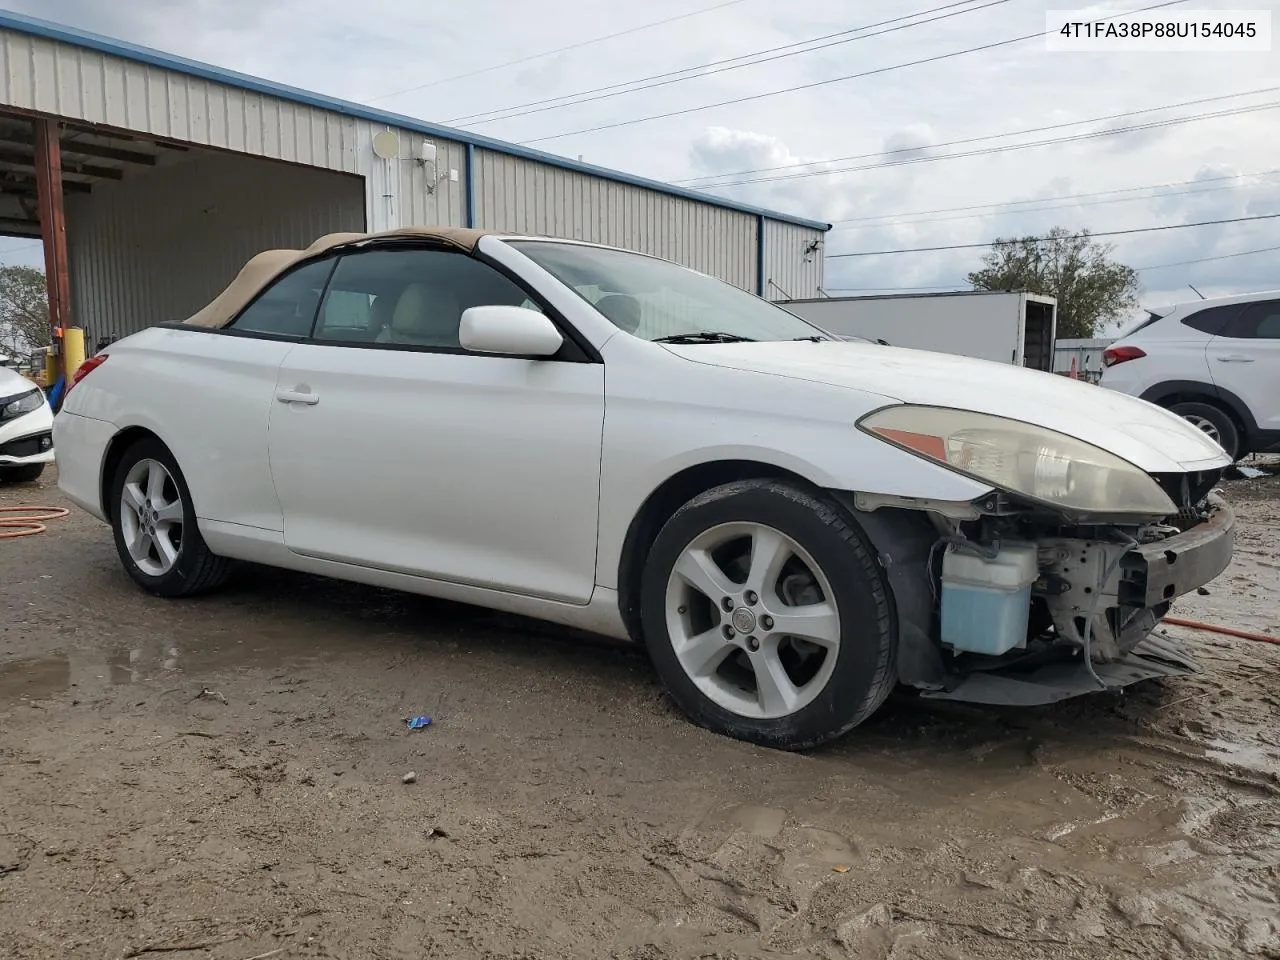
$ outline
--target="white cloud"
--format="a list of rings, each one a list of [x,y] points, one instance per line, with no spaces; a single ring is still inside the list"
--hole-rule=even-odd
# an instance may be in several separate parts
[[[937,155],[936,152],[928,149],[939,141],[933,130],[927,124],[917,123],[892,132],[884,141],[884,155],[887,160],[902,160]]]

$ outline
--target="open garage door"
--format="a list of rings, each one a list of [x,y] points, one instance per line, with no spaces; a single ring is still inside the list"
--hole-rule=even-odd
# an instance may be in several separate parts
[[[61,122],[59,129],[70,287],[70,324],[84,328],[88,354],[100,344],[158,323],[181,320],[196,312],[226,286],[250,257],[266,248],[305,247],[325,233],[366,230],[365,187],[359,176],[186,144],[161,142],[95,126]],[[13,113],[0,113],[0,193],[7,205],[0,213],[10,231],[38,228],[34,179],[26,167],[34,162],[34,119]]]

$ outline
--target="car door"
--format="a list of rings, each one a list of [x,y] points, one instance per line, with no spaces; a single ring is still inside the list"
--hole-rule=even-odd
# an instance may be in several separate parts
[[[282,363],[270,425],[271,467],[284,514],[284,538],[289,549],[304,555],[575,603],[586,603],[594,586],[604,399],[604,367],[569,348],[549,360],[474,354],[459,346],[460,313],[469,306],[505,304],[538,306],[534,297],[498,270],[462,252],[392,245],[350,253],[340,259],[327,289],[313,339],[294,348]]]
[[[1210,343],[1207,352],[1215,384],[1221,389],[1233,393],[1248,406],[1261,432],[1280,432],[1280,298],[1257,301],[1243,305],[1233,319]]]
[[[219,329],[173,328],[165,330],[145,354],[136,358],[135,377],[146,383],[148,396],[172,398],[157,412],[156,425],[183,468],[202,519],[278,531],[282,530],[282,517],[269,466],[267,434],[280,364],[294,345],[309,336],[321,295],[334,264],[332,258],[306,263],[283,274],[244,307],[228,326]]]

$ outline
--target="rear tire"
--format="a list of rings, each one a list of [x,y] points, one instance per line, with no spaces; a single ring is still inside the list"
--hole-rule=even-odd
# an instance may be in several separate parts
[[[645,641],[658,674],[675,702],[694,722],[717,733],[769,747],[790,750],[807,749],[839,737],[869,717],[881,705],[895,684],[896,627],[886,578],[864,534],[838,506],[815,493],[785,482],[757,479],[723,484],[687,502],[663,527],[650,550],[642,575],[641,610]]]
[[[200,534],[189,489],[174,456],[160,440],[148,436],[132,444],[121,457],[111,482],[108,504],[116,548],[125,569],[141,587],[161,597],[182,597],[210,591],[222,585],[230,575],[230,561],[211,553]]]
[[[1213,404],[1201,402],[1183,402],[1170,406],[1170,411],[1182,417],[1200,429],[1221,445],[1234,462],[1244,455],[1239,428],[1231,415],[1221,408]]]
[[[46,467],[46,463],[39,463],[16,466],[0,467],[0,483],[27,483],[36,481],[43,473]]]

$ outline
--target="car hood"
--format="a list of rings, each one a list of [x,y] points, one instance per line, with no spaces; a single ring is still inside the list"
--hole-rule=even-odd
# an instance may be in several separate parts
[[[1006,364],[919,350],[853,342],[806,342],[667,345],[667,349],[688,360],[728,368],[858,390],[883,396],[886,400],[970,410],[1035,424],[1076,438],[1106,450],[1151,473],[1192,471],[1225,467],[1231,460],[1210,439],[1183,419],[1148,402],[1070,378]]]
[[[0,399],[7,398],[28,392],[37,386],[34,382],[8,367],[0,367]]]

